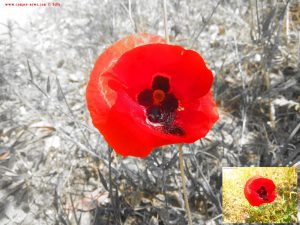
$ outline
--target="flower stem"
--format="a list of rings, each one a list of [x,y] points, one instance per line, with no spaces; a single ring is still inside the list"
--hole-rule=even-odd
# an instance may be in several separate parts
[[[167,22],[167,9],[166,0],[163,1],[163,2],[164,22],[165,36],[166,42],[168,45],[169,41],[168,29]]]
[[[184,164],[183,155],[182,144],[178,144],[179,158],[180,167],[180,171],[182,182],[182,188],[184,199],[185,204],[186,212],[188,219],[188,225],[192,225],[192,219],[189,204],[188,200],[188,196],[186,186],[186,180],[184,170]]]

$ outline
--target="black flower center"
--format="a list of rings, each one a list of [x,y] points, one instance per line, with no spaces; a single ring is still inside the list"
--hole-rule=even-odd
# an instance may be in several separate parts
[[[155,105],[151,105],[153,106],[148,107],[146,113],[147,113],[147,117],[149,120],[150,121],[154,123],[159,123],[164,121],[164,114],[160,107]]]
[[[260,198],[266,201],[268,201],[267,195],[267,191],[264,186],[262,186],[255,192],[257,192]]]
[[[137,97],[138,103],[146,108],[146,115],[148,120],[153,123],[160,123],[163,127],[163,131],[169,134],[182,136],[185,133],[184,130],[175,124],[176,112],[179,105],[178,100],[175,95],[169,92],[170,88],[169,79],[158,74],[153,80],[152,84],[152,88],[143,90],[139,93]]]

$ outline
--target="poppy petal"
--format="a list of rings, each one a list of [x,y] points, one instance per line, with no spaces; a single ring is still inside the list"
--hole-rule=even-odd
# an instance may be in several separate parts
[[[111,109],[108,119],[103,131],[106,140],[117,153],[123,156],[130,156],[145,157],[151,152],[153,148],[159,146],[163,144],[160,140],[155,134],[160,134],[159,127],[157,131],[148,125],[146,121],[144,110],[125,93],[123,93],[120,91],[117,98],[116,103]],[[130,109],[128,109],[127,105],[131,105]]]
[[[150,44],[146,45],[140,46],[124,53],[113,67],[112,72],[126,87],[128,92],[133,98],[142,90],[148,88],[156,76],[169,78],[171,92],[179,99],[185,101],[192,99],[198,98],[206,94],[210,89],[212,84],[213,78],[211,71],[207,69],[204,61],[199,54],[191,50],[186,50],[180,46],[161,44]]]
[[[204,96],[203,96],[197,100],[178,106],[184,109],[178,111],[176,121],[182,128],[185,131],[186,135],[184,138],[184,143],[191,143],[203,137],[207,134],[219,117],[215,103],[213,99],[212,92],[210,91]]]
[[[127,51],[138,46],[151,43],[165,43],[164,39],[158,36],[145,33],[140,34],[128,36],[120,40],[108,48],[99,56],[91,73],[89,81],[87,87],[86,92],[86,96],[87,106],[91,115],[92,121],[95,127],[101,132],[101,127],[105,124],[111,107],[114,103],[116,99],[116,92],[111,88],[112,84],[112,81],[118,81],[113,79],[109,74],[104,75],[106,71],[110,69],[117,61],[120,57],[123,54]]]

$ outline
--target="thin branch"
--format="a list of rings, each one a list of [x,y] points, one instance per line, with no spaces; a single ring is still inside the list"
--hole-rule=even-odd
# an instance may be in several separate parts
[[[246,106],[247,102],[247,96],[246,89],[245,76],[244,72],[242,68],[241,61],[239,54],[237,43],[236,36],[234,36],[235,50],[238,66],[242,79],[242,89],[243,87],[242,98],[243,102],[242,109],[242,121],[243,121],[242,125],[242,129],[240,141],[239,146],[239,153],[242,152],[245,135],[247,120],[247,110]]]
[[[184,166],[183,155],[182,144],[178,144],[179,158],[180,167],[180,171],[182,182],[182,190],[183,192],[185,205],[187,217],[188,217],[188,225],[192,225],[192,219],[189,204],[188,199],[188,195],[186,187],[186,180],[184,172]]]
[[[58,78],[59,77],[56,77],[57,87],[60,93],[61,94],[66,106],[67,106],[67,108],[71,116],[74,120],[75,124],[80,130],[80,131],[82,134],[82,135],[86,142],[89,148],[89,149],[93,150],[93,147],[91,145],[89,140],[83,130],[82,127],[81,128],[78,124],[78,121],[75,116],[68,102],[64,93],[60,84],[60,82]]]
[[[214,14],[215,14],[216,11],[221,2],[221,0],[219,0],[217,4],[213,9],[210,15],[206,20],[205,18],[205,22],[200,30],[194,39],[192,43],[190,48],[192,49],[194,46],[200,35],[204,30]]]
[[[135,33],[138,33],[138,30],[137,25],[132,16],[132,13],[131,0],[128,0],[128,9],[126,6],[123,2],[119,0],[120,5],[124,8],[124,10],[128,13],[129,19],[133,27]]]
[[[169,43],[169,36],[168,32],[167,19],[167,11],[166,0],[164,0],[163,4],[164,8],[163,6],[164,10],[164,22],[165,36],[166,42]]]
[[[258,9],[258,2],[259,1],[255,0],[256,10],[257,24],[258,29],[258,33],[259,39],[261,38],[260,23]]]
[[[75,208],[73,200],[71,193],[69,193],[70,201],[71,201],[72,211],[74,215],[74,220],[75,218],[76,225],[79,225],[79,222],[77,217]]]

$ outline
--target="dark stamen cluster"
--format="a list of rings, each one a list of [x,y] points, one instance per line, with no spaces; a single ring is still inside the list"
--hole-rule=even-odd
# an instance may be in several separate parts
[[[163,131],[170,134],[177,135],[184,135],[184,131],[178,126],[174,124],[175,117],[178,106],[178,101],[174,94],[169,93],[170,87],[168,78],[158,75],[154,79],[152,83],[152,89],[146,89],[140,92],[137,98],[140,105],[146,107],[146,114],[149,121],[153,123],[159,123],[163,125]]]
[[[259,197],[266,201],[268,200],[267,196],[267,192],[264,186],[261,186],[257,191],[257,192],[259,195]]]

